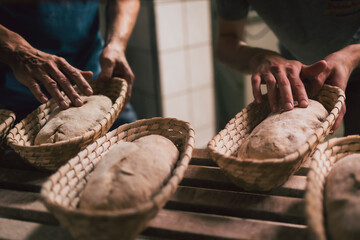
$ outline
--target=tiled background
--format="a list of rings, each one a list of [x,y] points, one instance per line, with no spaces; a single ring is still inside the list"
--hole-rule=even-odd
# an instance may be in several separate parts
[[[136,77],[131,101],[140,118],[148,118],[156,116],[173,117],[190,122],[196,133],[196,147],[205,147],[208,142],[215,134],[215,114],[213,77],[210,6],[210,0],[142,0],[141,8],[134,31],[128,44],[127,57]]]

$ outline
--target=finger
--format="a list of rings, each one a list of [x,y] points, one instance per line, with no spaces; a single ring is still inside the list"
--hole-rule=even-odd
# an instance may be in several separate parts
[[[58,59],[59,69],[65,74],[67,78],[73,81],[79,88],[81,92],[88,96],[92,95],[93,92],[91,87],[87,81],[80,72],[79,70],[71,66],[65,59],[61,58]]]
[[[69,107],[69,103],[66,101],[64,97],[59,90],[57,82],[45,74],[38,74],[37,76],[37,80],[39,80],[44,86],[49,93],[54,99],[57,103],[62,109],[66,109]]]
[[[269,102],[272,112],[277,112],[280,110],[278,102],[276,84],[276,80],[272,74],[267,74],[262,76],[267,87],[268,97]]]
[[[345,102],[341,109],[339,113],[338,117],[335,122],[330,132],[332,134],[337,130],[341,123],[346,112],[346,107]]]
[[[285,111],[289,111],[289,110],[293,109],[294,104],[293,103],[293,98],[292,94],[291,87],[289,80],[286,75],[284,70],[280,68],[276,67],[277,68],[272,68],[271,71],[273,72],[274,76],[277,81],[281,97],[282,101],[282,106]]]
[[[91,79],[93,76],[93,72],[91,71],[85,71],[79,70],[81,74],[87,81]]]
[[[327,68],[327,63],[325,60],[321,60],[309,66],[303,65],[301,72],[301,79],[311,78],[315,77],[322,72]]]
[[[41,87],[40,86],[36,81],[35,79],[31,78],[29,78],[27,84],[27,85],[29,89],[33,94],[37,100],[41,103],[45,103],[49,100],[48,99],[45,94],[41,91]]]
[[[118,65],[115,66],[113,72],[113,76],[115,76],[123,78],[127,81],[128,87],[126,95],[125,104],[127,104],[131,97],[132,89],[132,87],[134,80],[135,77],[130,67],[127,63],[126,61],[124,62],[119,62]]]
[[[49,72],[52,79],[54,79],[69,98],[70,100],[74,106],[79,107],[83,105],[83,101],[81,99],[79,95],[75,90],[66,76],[55,66],[50,65],[47,69]]]
[[[254,98],[257,104],[258,103],[262,103],[261,83],[261,78],[259,74],[258,73],[254,73],[251,78],[252,90]]]
[[[98,78],[98,86],[101,88],[103,88],[110,80],[113,75],[115,64],[115,62],[114,62],[108,58],[101,57],[103,58],[100,59],[101,71]]]
[[[304,85],[301,80],[298,73],[293,69],[287,69],[287,76],[290,82],[292,91],[294,93],[295,97],[295,98],[298,102],[299,107],[306,108],[308,105],[308,98]]]

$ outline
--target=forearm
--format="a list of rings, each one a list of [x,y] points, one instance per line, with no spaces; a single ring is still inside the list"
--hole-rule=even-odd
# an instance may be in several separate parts
[[[125,50],[129,38],[131,34],[136,21],[140,6],[140,0],[108,0],[106,10],[107,21],[106,23],[107,27],[106,36],[106,45],[110,43],[115,43],[124,50]]]
[[[349,45],[340,51],[340,52],[344,52],[345,56],[345,58],[347,61],[349,65],[352,70],[360,67],[360,44],[351,44],[353,45]]]
[[[254,66],[258,65],[262,60],[265,56],[274,55],[279,56],[279,54],[273,51],[268,50],[260,48],[253,47],[246,45],[246,43],[239,40],[237,38],[235,35],[224,35],[219,37],[216,46],[216,55],[219,60],[224,63],[228,65],[234,69],[242,73],[252,73]]]
[[[18,52],[22,50],[31,48],[30,44],[18,34],[8,29],[2,25],[0,25],[0,62],[10,65],[14,62],[15,62],[15,52]]]

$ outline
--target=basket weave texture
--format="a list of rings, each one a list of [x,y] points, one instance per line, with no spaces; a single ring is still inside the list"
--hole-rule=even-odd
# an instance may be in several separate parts
[[[63,166],[44,183],[42,188],[41,195],[48,209],[57,217],[61,224],[67,228],[75,239],[133,239],[145,228],[148,221],[156,215],[176,189],[183,176],[191,158],[195,139],[195,133],[189,123],[175,119],[169,118],[154,118],[152,119],[139,120],[133,123],[124,125],[110,132],[87,147]],[[179,158],[168,180],[166,180],[162,188],[153,197],[150,201],[144,203],[136,208],[131,208],[113,211],[97,211],[78,209],[77,207],[81,193],[86,185],[87,178],[104,154],[108,151],[109,147],[120,141],[133,141],[139,138],[152,134],[157,134],[168,138],[176,145],[180,153]]]
[[[98,89],[94,81],[91,84],[95,95],[103,95],[107,96],[111,99],[113,104],[109,112],[105,115],[103,119],[96,124],[92,129],[80,136],[63,141],[38,145],[33,145],[35,137],[40,130],[47,122],[51,113],[57,105],[55,101],[52,99],[46,103],[41,105],[20,122],[11,129],[7,137],[8,145],[23,158],[38,169],[52,171],[56,170],[88,145],[100,137],[105,135],[121,112],[125,99],[127,88],[127,84],[125,80],[118,78],[113,78],[109,84],[103,89]],[[74,88],[80,93],[77,87]]]
[[[15,115],[12,111],[4,109],[0,109],[0,144],[3,142],[8,132],[11,128],[15,120]]]
[[[233,118],[229,122],[208,144],[208,149],[212,158],[232,181],[237,185],[247,190],[267,191],[279,186],[287,181],[292,174],[297,171],[303,162],[307,159],[318,144],[322,142],[329,133],[345,101],[345,94],[341,89],[328,85],[324,85],[318,94],[314,99],[322,103],[329,113],[327,117],[309,138],[305,144],[299,147],[297,151],[282,158],[262,159],[241,159],[236,156],[239,148],[244,140],[258,124],[266,118],[271,111],[267,101],[261,104],[251,103]]]
[[[324,189],[327,176],[335,163],[347,155],[360,152],[360,135],[353,135],[341,138],[334,138],[318,146],[311,157],[311,166],[308,174],[305,198],[306,208],[306,212],[309,234],[309,239],[327,240],[325,219],[324,214],[325,210],[324,201]]]

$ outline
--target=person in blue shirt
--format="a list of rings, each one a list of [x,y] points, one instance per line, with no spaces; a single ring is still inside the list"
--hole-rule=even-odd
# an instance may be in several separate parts
[[[63,110],[71,105],[80,107],[83,103],[79,95],[73,88],[73,84],[77,85],[82,93],[90,96],[93,92],[88,82],[92,79],[98,79],[98,83],[101,87],[105,86],[110,79],[115,76],[124,78],[128,82],[129,88],[127,93],[126,102],[130,99],[134,75],[127,61],[125,54],[127,43],[136,21],[140,5],[139,0],[108,0],[106,7],[106,26],[105,41],[101,38],[99,27],[99,2],[95,0],[86,1],[82,0],[71,0],[57,1],[30,1],[2,4],[0,6],[0,108],[13,110],[16,114],[19,121],[42,103],[46,103],[52,97]],[[117,121],[117,125],[137,120],[136,113],[128,103],[126,108]],[[61,91],[65,93],[71,102],[66,101]]]
[[[316,94],[325,83],[341,88],[346,94],[346,105],[341,110],[332,130],[336,130],[344,118],[345,135],[360,134],[360,114],[359,110],[360,100],[360,5],[358,0],[321,0],[317,1],[305,0],[295,0],[291,1],[279,0],[268,1],[264,0],[216,0],[218,19],[218,33],[216,45],[216,55],[219,60],[241,72],[252,74],[251,80],[253,93],[255,101],[259,103],[263,101],[260,85],[265,84],[267,88],[269,102],[273,112],[277,112],[281,109],[288,111],[294,109],[294,98],[298,103],[300,107],[308,107],[308,97]],[[280,43],[280,53],[259,47],[252,47],[243,42],[244,28],[248,12],[250,8],[256,11],[278,38]],[[307,90],[304,82],[310,81]],[[279,93],[282,101],[277,101]]]

